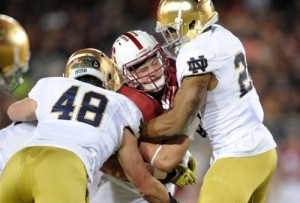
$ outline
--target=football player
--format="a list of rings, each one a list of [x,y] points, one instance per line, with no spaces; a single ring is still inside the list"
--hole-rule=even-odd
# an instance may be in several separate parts
[[[172,106],[172,102],[177,89],[177,83],[175,73],[175,68],[170,60],[165,55],[155,38],[147,33],[139,30],[133,30],[125,33],[118,37],[114,43],[112,49],[112,59],[115,63],[119,72],[125,81],[118,91],[133,101],[139,108],[142,112],[145,122],[163,113]],[[158,143],[152,143],[141,141],[139,143],[139,148],[146,162],[150,163],[154,168],[154,176],[164,182],[170,182],[182,187],[195,183],[195,176],[191,182],[186,180],[185,174],[195,173],[196,168],[196,164],[194,160],[187,151],[191,141],[188,136],[183,136],[171,141],[171,140]],[[113,167],[110,167],[112,160],[104,165],[102,169],[105,173],[102,177],[103,180],[93,199],[93,202],[131,202],[146,202],[130,183],[115,177],[117,171],[112,171],[111,168],[118,169],[117,164],[113,162]],[[174,185],[166,184],[168,190],[174,192]],[[194,132],[190,133],[191,137]],[[180,162],[183,160],[184,165]]]
[[[99,169],[109,156],[115,153],[128,178],[137,188],[143,197],[150,202],[172,202],[176,201],[168,193],[162,184],[149,173],[138,150],[137,139],[143,127],[143,119],[140,111],[133,102],[124,96],[111,91],[110,87],[115,87],[116,72],[109,58],[100,51],[95,49],[84,49],[76,52],[69,58],[64,77],[54,77],[40,79],[30,92],[28,97],[12,104],[7,111],[11,120],[23,122],[37,120],[38,124],[34,137],[26,143],[26,147],[15,153],[5,166],[0,183],[0,202],[12,203],[17,202],[59,202],[63,203],[70,202],[89,202],[88,198],[87,185],[92,182],[94,172]]]
[[[24,81],[22,76],[29,68],[28,64],[30,57],[30,46],[28,36],[26,32],[22,26],[13,18],[6,15],[0,14],[0,92],[4,98],[8,98],[13,91]],[[8,159],[18,150],[23,146],[24,142],[31,138],[37,122],[30,122],[22,123],[13,123],[5,128],[0,130],[0,175]],[[7,108],[5,107],[5,116]],[[2,104],[1,107],[7,106]],[[5,100],[2,97],[1,101]]]
[[[261,203],[265,201],[268,186],[277,166],[276,144],[270,132],[263,124],[263,110],[253,83],[248,71],[245,50],[240,40],[224,27],[217,25],[218,15],[211,0],[162,0],[159,4],[157,14],[157,26],[156,31],[162,34],[166,42],[163,47],[167,54],[176,60],[177,80],[180,87],[175,97],[173,108],[166,113],[153,119],[146,124],[142,135],[149,138],[169,137],[180,136],[199,112],[202,118],[202,125],[206,132],[213,151],[211,165],[204,178],[198,201],[199,203],[216,202],[250,202]]]

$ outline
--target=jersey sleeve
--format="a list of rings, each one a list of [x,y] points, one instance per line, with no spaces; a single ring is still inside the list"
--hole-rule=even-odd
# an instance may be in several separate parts
[[[59,81],[53,78],[43,78],[42,80],[41,78],[31,90],[28,95],[29,98],[37,102],[38,105],[36,110],[36,114],[38,118],[41,118],[44,112],[42,108],[41,108],[39,104],[43,103],[44,104],[48,103],[47,96],[50,95],[50,96],[53,95],[56,86],[59,82]]]
[[[122,113],[125,119],[125,127],[128,127],[138,139],[143,129],[144,122],[143,117],[141,112],[138,108],[132,101],[125,97],[122,105]]]
[[[46,79],[40,79],[36,84],[31,90],[28,95],[30,99],[32,99],[36,101],[37,101],[40,95],[40,89],[44,87],[48,80]],[[45,91],[44,93],[46,93]]]
[[[13,130],[14,123],[13,123],[8,126],[0,130],[0,147],[1,149],[1,145],[3,142],[9,135]]]
[[[217,61],[215,61],[217,48],[214,45],[214,43],[205,42],[205,43],[200,44],[199,43],[197,47],[193,47],[193,45],[185,45],[188,47],[183,47],[179,54],[177,58],[176,65],[176,70],[177,80],[180,85],[184,77],[196,75],[204,74],[216,71],[217,70],[219,66]]]

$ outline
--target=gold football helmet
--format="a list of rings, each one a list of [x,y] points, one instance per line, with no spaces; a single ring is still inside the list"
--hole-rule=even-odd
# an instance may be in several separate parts
[[[13,18],[5,15],[0,14],[0,90],[10,93],[14,91],[19,85],[23,83],[22,74],[28,71],[28,64],[30,57],[30,49],[29,40],[26,32],[22,26]]]
[[[166,42],[163,47],[164,51],[171,57],[175,60],[179,51],[182,46],[202,33],[206,29],[218,21],[218,14],[215,10],[214,6],[211,0],[161,0],[158,7],[157,14],[157,23],[156,32],[161,33],[163,36]]]
[[[70,56],[67,63],[65,70],[64,77],[73,78],[75,79],[82,76],[89,75],[97,78],[102,81],[103,87],[106,89],[116,91],[118,90],[121,84],[121,81],[117,71],[113,62],[104,53],[99,50],[91,48],[86,48],[77,51]]]

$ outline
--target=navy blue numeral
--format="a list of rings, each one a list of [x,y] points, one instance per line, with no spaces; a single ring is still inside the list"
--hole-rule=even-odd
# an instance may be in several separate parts
[[[246,62],[244,54],[241,51],[240,53],[236,55],[234,63],[235,63],[235,67],[236,69],[240,69],[240,65],[243,68],[239,75],[238,82],[239,82],[240,90],[240,98],[247,94],[247,93],[253,89],[253,86],[252,81],[248,73],[247,65]]]
[[[77,119],[79,121],[96,127],[100,125],[101,120],[103,116],[103,114],[106,108],[108,100],[105,96],[94,92],[88,92],[90,93],[86,93],[83,100],[82,106],[79,111]],[[91,99],[97,99],[98,102],[99,100],[99,104],[95,105],[95,106],[90,103],[91,101]],[[86,114],[89,113],[95,114],[93,119],[86,118]]]
[[[74,111],[74,107],[73,105],[75,96],[76,96],[79,86],[73,86],[67,90],[58,100],[53,107],[51,112],[61,112],[58,118],[64,120],[71,120],[72,116],[72,112]]]
[[[105,112],[108,101],[107,96],[91,91],[84,94],[82,98],[77,98],[82,100],[82,104],[79,109],[78,113],[76,117],[78,121],[97,127],[100,125],[102,119]],[[77,86],[72,86],[59,98],[53,107],[51,113],[59,113],[58,119],[67,120],[71,120],[73,116],[74,110],[77,108],[74,105],[74,101],[76,97],[79,87]],[[93,100],[95,104],[92,103]]]

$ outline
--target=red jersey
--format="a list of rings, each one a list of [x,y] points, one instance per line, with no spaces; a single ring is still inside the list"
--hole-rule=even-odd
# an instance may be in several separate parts
[[[118,93],[122,94],[127,97],[137,105],[137,106],[141,111],[143,115],[144,121],[147,122],[156,117],[164,113],[164,110],[169,108],[170,107],[165,108],[165,104],[163,109],[162,103],[165,103],[166,98],[169,98],[170,93],[167,88],[161,98],[161,99],[158,100],[148,94],[144,92],[141,92],[124,84],[121,87],[118,91]],[[173,87],[176,86],[176,90],[172,88],[174,92],[175,90],[176,92],[178,86],[176,76],[176,70],[175,66],[170,66],[168,70],[168,74],[167,81],[169,87]],[[174,61],[170,61],[171,64],[174,64]],[[174,93],[175,96],[175,92]]]
[[[162,107],[161,103],[152,97],[146,94],[147,93],[140,92],[133,88],[129,87],[125,84],[126,85],[122,85],[118,92],[119,93],[127,97],[137,105],[137,106],[141,111],[143,115],[144,121],[146,122],[152,119],[153,118],[158,116],[162,114],[164,110]]]

